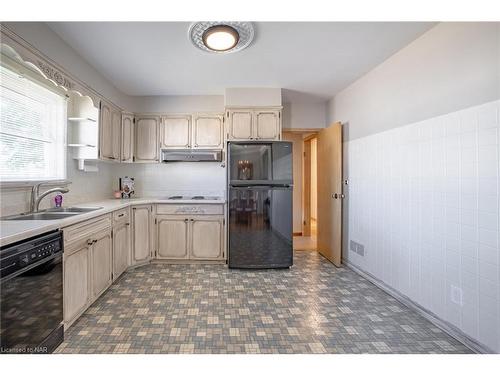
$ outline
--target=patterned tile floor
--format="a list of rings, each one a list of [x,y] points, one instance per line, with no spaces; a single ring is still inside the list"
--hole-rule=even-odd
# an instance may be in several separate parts
[[[467,348],[433,325],[358,275],[346,268],[337,269],[315,252],[300,251],[295,253],[295,266],[288,270],[245,271],[229,269],[222,265],[150,265],[128,271],[101,297],[89,309],[66,333],[66,340],[56,351],[60,353],[470,353]]]

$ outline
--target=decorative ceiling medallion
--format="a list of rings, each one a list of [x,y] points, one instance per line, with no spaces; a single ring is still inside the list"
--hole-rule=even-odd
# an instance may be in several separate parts
[[[217,53],[221,54],[226,53],[231,53],[240,51],[249,46],[254,37],[254,29],[251,22],[229,22],[207,21],[205,22],[198,22],[191,24],[188,34],[191,41],[196,47],[206,52]],[[214,48],[210,48],[210,35],[215,31],[228,32],[234,39],[235,43],[231,43],[227,49],[217,48],[215,45]]]

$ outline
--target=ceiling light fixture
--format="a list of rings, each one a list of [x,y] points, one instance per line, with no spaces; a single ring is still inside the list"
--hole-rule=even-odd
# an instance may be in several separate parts
[[[233,27],[226,25],[217,25],[209,28],[203,33],[202,38],[203,42],[207,48],[218,52],[227,51],[235,47],[239,40],[239,35],[237,31]]]
[[[189,29],[189,38],[196,47],[207,52],[218,53],[230,53],[239,51],[245,48],[252,42],[254,35],[254,30],[252,24],[248,22],[198,22],[191,25]]]

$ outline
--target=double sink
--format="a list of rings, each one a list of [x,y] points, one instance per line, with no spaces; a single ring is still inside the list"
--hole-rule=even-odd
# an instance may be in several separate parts
[[[40,212],[23,214],[5,217],[0,220],[20,220],[18,221],[27,220],[57,220],[66,218],[101,209],[103,207],[60,207],[58,208],[53,208],[45,210]]]

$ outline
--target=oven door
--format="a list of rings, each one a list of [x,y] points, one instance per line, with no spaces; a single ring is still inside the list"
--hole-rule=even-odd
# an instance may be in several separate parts
[[[1,304],[0,349],[2,353],[44,353],[51,352],[54,348],[47,347],[47,338],[54,332],[61,329],[63,318],[63,293],[62,252],[54,255],[50,258],[46,258],[28,268],[1,279]]]

